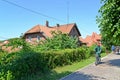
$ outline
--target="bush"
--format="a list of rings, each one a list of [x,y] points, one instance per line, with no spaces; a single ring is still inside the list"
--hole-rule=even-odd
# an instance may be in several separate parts
[[[43,73],[44,72],[54,68],[58,66],[62,66],[70,64],[77,61],[80,61],[89,57],[93,55],[92,50],[93,52],[93,48],[83,47],[79,47],[81,48],[71,49],[57,50],[41,51],[41,52],[39,51],[35,52],[35,50],[26,50],[28,51],[24,50],[24,49],[18,52],[16,52],[9,54],[1,54],[0,57],[0,72],[4,72],[6,74],[9,69],[13,74],[11,75],[15,76],[15,80],[25,80],[24,78],[37,73],[35,72],[39,72],[38,71]]]
[[[5,72],[9,71],[8,70],[12,71],[14,76],[15,76],[15,79],[20,80],[23,78],[21,77],[27,76],[33,74],[37,73],[35,72],[37,71],[41,71],[41,72],[43,71],[43,67],[45,67],[44,62],[41,61],[43,60],[40,54],[33,52],[28,52],[30,51],[26,52],[22,51],[20,52],[18,52],[5,55],[1,58],[0,63],[0,71],[3,70]]]
[[[49,69],[50,68],[55,68],[57,66],[61,66],[65,65],[70,64],[73,62],[78,61],[80,61],[86,58],[85,53],[86,53],[86,49],[82,48],[79,48],[75,49],[68,49],[62,50],[52,51],[54,50],[41,53],[44,55],[44,62],[46,62]]]
[[[95,55],[95,50],[94,52],[95,46],[96,45],[92,45],[92,46],[86,49],[88,49],[87,52],[87,56],[86,54],[87,58],[88,58]]]
[[[8,70],[6,73],[2,71],[0,73],[0,80],[14,80],[14,75],[13,77],[12,72]]]
[[[68,48],[71,49],[79,47],[78,46],[78,38],[76,37],[71,37],[67,34],[63,34],[62,32],[58,31],[57,32],[53,31],[52,33],[53,37],[52,38],[48,38],[45,40],[40,42],[40,45],[37,47],[42,49],[40,50],[47,50],[56,49],[54,50],[59,49],[64,49]],[[41,45],[41,43],[42,43],[42,44]]]
[[[27,76],[33,74],[34,74],[38,71],[43,72],[49,69],[55,68],[57,66],[61,66],[65,65],[70,64],[75,61],[79,61],[86,58],[85,55],[85,51],[87,50],[83,49],[77,48],[79,49],[69,49],[54,51],[53,50],[45,52],[38,52],[40,53],[31,51],[26,52],[24,51],[16,52],[9,54],[5,54],[1,56],[0,61],[0,71],[2,71],[2,70],[6,73],[9,69],[12,72],[15,77],[15,79],[19,79],[18,80],[22,79],[22,77]]]
[[[106,52],[106,47],[102,46],[102,53]]]
[[[95,51],[94,50],[96,46],[97,45],[92,45],[91,47],[87,48],[88,50],[87,51],[87,55],[86,53],[87,58],[92,57],[90,56],[95,56]],[[104,53],[105,51],[105,47],[103,46],[101,46],[102,50],[101,53]]]

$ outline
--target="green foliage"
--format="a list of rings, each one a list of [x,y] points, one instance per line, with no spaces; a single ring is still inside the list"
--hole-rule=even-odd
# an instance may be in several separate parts
[[[86,46],[83,47],[87,49],[86,52],[87,50],[86,54],[87,52],[86,57],[87,58],[88,58],[92,56],[94,57],[95,55],[95,51],[94,50],[96,46],[97,45],[93,45],[88,48],[84,47]],[[102,49],[101,53],[104,53],[106,50],[107,49],[103,46],[101,46]]]
[[[1,56],[0,65],[0,72],[3,68],[4,73],[5,72],[9,70],[13,72],[13,76],[14,75],[16,80],[20,80],[24,78],[23,77],[34,74],[38,71],[42,71],[41,72],[46,68],[45,67],[44,63],[45,64],[42,60],[43,60],[40,54],[34,52],[28,51],[29,52],[21,51],[20,52],[10,53],[12,54],[7,54],[2,57]],[[44,69],[43,68],[44,66]]]
[[[86,57],[88,58],[95,55],[94,49],[95,47],[95,45],[90,46],[92,47],[87,48],[87,52]]]
[[[73,62],[77,61],[81,61],[81,60],[86,58],[85,53],[86,53],[86,49],[82,48],[78,48],[76,49],[69,49],[54,51],[52,51],[54,50],[45,52],[41,53],[44,55],[44,62],[46,62],[49,69],[50,68],[55,68],[57,66],[61,66],[71,64]]]
[[[67,34],[64,34],[61,32],[60,31],[56,32],[53,31],[52,33],[53,37],[51,38],[47,38],[47,40],[43,41],[42,44],[39,45],[40,48],[44,50],[58,49],[64,49],[68,48],[72,49],[73,48],[77,48],[78,46],[78,39],[75,37],[71,37]]]
[[[12,72],[15,77],[16,80],[22,80],[20,79],[24,80],[25,76],[26,78],[31,75],[36,74],[37,71],[43,72],[42,73],[58,66],[62,66],[70,64],[77,61],[80,61],[87,58],[86,54],[87,55],[88,54],[87,51],[88,49],[84,47],[79,47],[81,48],[71,49],[57,50],[53,50],[40,52],[36,52],[29,50],[27,52],[23,50],[9,54],[5,54],[0,56],[0,72],[3,71],[6,73],[9,69]]]
[[[22,49],[27,50],[29,49],[30,51],[29,47],[30,49],[30,46],[24,39],[20,38],[12,38],[8,40],[10,42],[5,46],[12,46],[14,48],[22,47]]]
[[[8,70],[6,73],[2,71],[0,73],[0,80],[14,80],[14,75],[13,77],[12,72]]]
[[[80,61],[84,59],[88,58],[93,55],[92,51],[91,53],[92,49],[88,49],[90,48],[84,46],[84,47],[77,48],[73,49],[63,49],[61,50],[58,48],[53,49],[49,50],[50,48],[45,51],[46,50],[42,51],[41,51],[40,47],[34,48],[30,48],[29,45],[27,45],[23,40],[23,42],[20,40],[11,40],[9,46],[11,43],[15,45],[15,46],[24,45],[25,50],[23,49],[21,49],[21,51],[8,54],[6,53],[1,53],[0,56],[0,72],[5,73],[3,74],[7,74],[5,75],[8,76],[8,80],[13,76],[14,76],[14,80],[29,80],[28,76],[29,77],[33,75],[37,73],[35,72],[39,72],[38,71],[42,73],[49,70],[54,68],[58,66],[62,66],[70,64],[74,62]],[[5,76],[0,76],[2,78],[6,80],[7,76],[6,78]],[[9,71],[10,71],[9,74],[6,72]],[[19,44],[19,45],[17,44],[18,42]],[[47,47],[46,45],[45,47]],[[64,48],[66,48],[65,46]],[[69,48],[71,48],[70,46]],[[11,73],[12,71],[12,75]],[[66,38],[66,35],[65,36]]]
[[[0,53],[1,53],[5,52],[2,50],[2,46],[0,46]]]
[[[99,10],[99,14],[100,13],[98,17],[97,15],[97,21],[99,25],[100,30],[102,35],[102,42],[106,47],[110,47],[112,44],[116,45],[120,44],[120,5],[119,7],[120,3],[120,0],[102,0],[100,1],[104,3],[103,4]]]
[[[9,42],[8,46],[9,45],[10,46],[14,46],[19,47],[17,46],[23,45],[23,39],[17,38],[12,38],[8,40]]]

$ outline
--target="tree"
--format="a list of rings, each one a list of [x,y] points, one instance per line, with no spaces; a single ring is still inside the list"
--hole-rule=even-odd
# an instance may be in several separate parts
[[[52,33],[53,37],[52,38],[48,38],[44,41],[43,41],[42,45],[40,44],[39,46],[43,49],[47,50],[54,49],[60,49],[73,48],[77,48],[78,46],[78,39],[75,37],[71,37],[67,34],[63,34],[63,33],[59,31],[57,32],[53,31]]]
[[[9,43],[5,45],[7,46],[13,46],[11,47],[16,48],[21,47],[22,49],[28,51],[26,50],[31,50],[29,49],[30,47],[30,46],[24,39],[20,38],[12,38],[8,40],[9,42]]]
[[[119,44],[120,46],[120,0],[101,0],[101,1],[103,4],[99,10],[99,15],[97,17],[97,22],[99,26],[102,37],[102,41],[105,46],[109,46],[113,44],[116,45],[118,45]]]

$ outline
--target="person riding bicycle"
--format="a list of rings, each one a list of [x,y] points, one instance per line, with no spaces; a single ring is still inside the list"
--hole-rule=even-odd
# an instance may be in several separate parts
[[[101,59],[101,54],[100,56],[101,52],[102,48],[101,49],[101,44],[99,43],[97,43],[97,46],[95,48],[95,52],[96,60],[95,65],[98,65],[100,63]]]

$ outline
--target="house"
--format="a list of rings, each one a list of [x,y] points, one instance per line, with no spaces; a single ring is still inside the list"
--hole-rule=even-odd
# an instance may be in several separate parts
[[[74,23],[61,25],[57,24],[56,26],[49,26],[49,22],[47,21],[46,20],[46,25],[45,26],[41,25],[37,25],[33,27],[29,30],[26,32],[25,33],[23,37],[27,42],[31,42],[32,43],[36,42],[40,40],[44,40],[48,37],[51,38],[52,36],[51,32],[54,31],[62,31],[60,32],[65,33],[69,35],[69,36],[73,36],[74,37],[75,36],[79,38],[80,35],[81,37],[81,35],[78,29],[76,24]]]
[[[92,35],[87,35],[86,38],[82,39],[84,38],[80,37],[80,41],[84,44],[86,44],[88,46],[92,46],[93,44],[97,44],[96,43],[101,41],[101,35],[94,32],[93,31]]]

